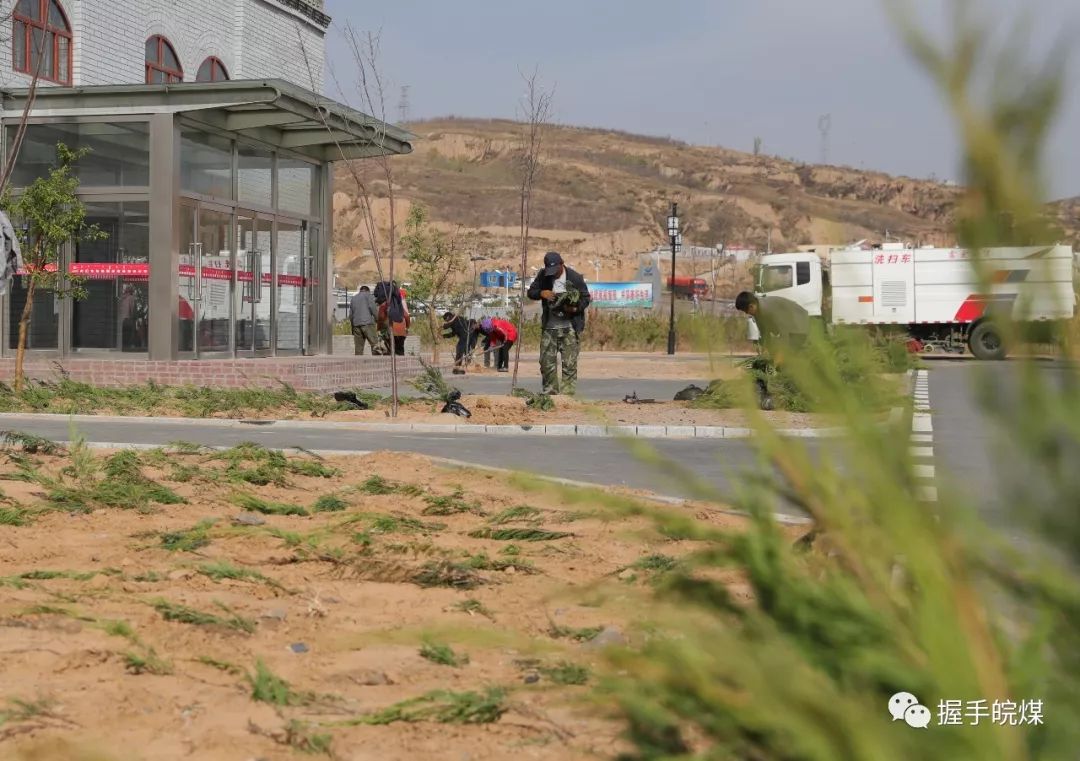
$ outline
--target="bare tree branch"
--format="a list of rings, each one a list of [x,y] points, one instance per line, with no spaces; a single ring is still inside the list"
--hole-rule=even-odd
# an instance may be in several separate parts
[[[387,196],[389,207],[389,226],[387,241],[389,251],[388,274],[384,276],[379,228],[373,206],[373,194],[358,161],[347,158],[340,142],[334,137],[335,145],[354,182],[380,281],[395,283],[396,236],[396,207],[395,188],[391,158],[392,150],[388,149],[385,90],[379,64],[381,46],[379,34],[370,32],[362,36],[347,22],[343,32],[355,64],[356,90],[360,100],[360,111],[374,117],[374,123],[368,122],[356,125],[369,132],[373,144],[380,149],[380,155],[367,160],[378,164],[387,187]],[[391,388],[392,394],[391,415],[397,417],[399,405],[399,384],[396,354],[391,345]],[[301,48],[314,92],[316,85],[310,58],[298,26],[297,30]],[[348,102],[335,70],[330,66],[331,76],[344,101]],[[330,134],[334,134],[324,110],[320,109],[323,125]]]
[[[44,34],[36,50],[37,56],[37,63],[28,89],[26,102],[21,115],[16,132],[0,177],[0,197],[6,189],[23,144],[28,125],[29,116],[34,106],[44,60]],[[0,19],[0,25],[11,16],[10,12],[4,19]]]
[[[522,74],[525,84],[525,93],[522,103],[524,114],[519,148],[520,192],[520,250],[521,264],[520,287],[520,301],[517,318],[519,339],[516,343],[512,381],[512,390],[517,388],[519,373],[526,295],[525,280],[528,273],[528,255],[533,189],[540,170],[544,135],[551,116],[553,97],[553,91],[545,90],[540,83],[538,69],[534,69],[531,75]]]

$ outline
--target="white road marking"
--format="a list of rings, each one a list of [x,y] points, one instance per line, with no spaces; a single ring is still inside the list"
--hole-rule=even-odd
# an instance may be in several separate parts
[[[915,382],[912,394],[914,414],[912,420],[912,431],[909,442],[914,445],[929,445],[933,443],[933,428],[929,394],[928,371],[920,370],[915,373]],[[936,475],[935,465],[930,464],[913,464],[913,475],[918,479],[933,482]],[[937,488],[929,484],[916,486],[916,497],[922,501],[937,502]],[[933,459],[934,451],[932,446],[911,446],[909,450],[912,457],[918,459]]]

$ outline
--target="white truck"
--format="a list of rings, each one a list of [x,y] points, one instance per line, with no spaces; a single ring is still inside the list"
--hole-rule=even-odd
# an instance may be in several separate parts
[[[986,281],[978,277],[972,252],[955,248],[911,248],[895,242],[870,249],[854,248],[833,251],[828,266],[814,253],[773,254],[762,257],[757,289],[759,298],[786,298],[803,306],[812,317],[820,317],[835,325],[893,326],[906,331],[918,351],[962,353],[967,347],[977,359],[1004,359],[1008,351],[993,317],[1004,314],[1019,322],[1068,320],[1073,317],[1076,301],[1073,279],[1074,257],[1071,247],[1064,245],[1018,248],[990,248],[980,254]]]

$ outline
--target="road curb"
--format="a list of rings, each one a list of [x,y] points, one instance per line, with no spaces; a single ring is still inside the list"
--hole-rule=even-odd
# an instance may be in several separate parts
[[[739,427],[643,424],[639,425],[558,424],[546,425],[527,424],[507,425],[406,423],[358,423],[323,421],[272,420],[208,418],[63,415],[48,413],[0,413],[0,428],[19,421],[64,420],[74,423],[127,423],[164,424],[181,426],[210,425],[234,429],[253,428],[333,430],[337,431],[471,435],[519,435],[600,438],[685,439],[747,439],[757,436],[755,429]],[[816,439],[837,438],[846,434],[843,427],[825,428],[781,429],[774,432],[783,437]]]

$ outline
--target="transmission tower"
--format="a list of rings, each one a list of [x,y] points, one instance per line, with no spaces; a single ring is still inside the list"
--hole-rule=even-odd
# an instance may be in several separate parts
[[[821,138],[821,158],[820,163],[828,165],[829,161],[830,145],[831,114],[826,114],[819,117],[818,123],[818,127]]]
[[[404,84],[401,88],[401,93],[398,105],[399,117],[399,123],[406,123],[409,121],[410,111],[409,94],[410,86]]]

